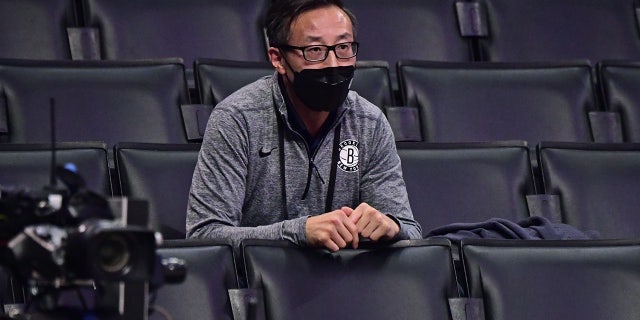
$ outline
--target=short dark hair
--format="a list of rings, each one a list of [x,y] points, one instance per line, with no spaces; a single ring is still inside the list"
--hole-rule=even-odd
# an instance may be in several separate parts
[[[353,13],[345,8],[341,0],[273,0],[266,17],[266,32],[270,46],[276,46],[286,44],[290,35],[291,27],[291,23],[300,15],[308,11],[329,6],[335,6],[344,11],[349,18],[353,27],[354,37],[356,33],[356,19]]]

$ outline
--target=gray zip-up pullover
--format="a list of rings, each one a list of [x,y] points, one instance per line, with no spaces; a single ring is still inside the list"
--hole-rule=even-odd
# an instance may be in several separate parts
[[[413,219],[391,128],[380,109],[352,91],[338,111],[336,121],[315,152],[309,156],[307,143],[289,124],[286,105],[279,86],[277,73],[246,86],[219,103],[210,116],[193,178],[189,199],[186,225],[188,237],[229,239],[237,246],[242,239],[287,239],[302,246],[306,244],[306,218],[347,206],[353,208],[364,202],[396,220],[401,225],[397,239],[416,239],[422,237],[420,225]]]

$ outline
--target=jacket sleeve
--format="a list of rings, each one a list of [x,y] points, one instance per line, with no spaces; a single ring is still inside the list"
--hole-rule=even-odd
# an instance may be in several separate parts
[[[373,137],[369,140],[371,144],[363,173],[360,194],[362,200],[393,219],[400,225],[400,231],[396,239],[422,239],[422,229],[418,222],[414,219],[409,202],[405,184],[403,179],[400,159],[397,152],[394,137],[390,125],[381,112],[371,133]]]
[[[216,107],[211,115],[194,172],[189,196],[186,221],[187,237],[194,238],[214,238],[229,239],[234,245],[238,245],[243,239],[253,238],[260,239],[288,239],[293,234],[299,235],[306,222],[306,217],[255,227],[241,227],[242,211],[245,195],[247,177],[249,140],[245,120],[240,113],[227,111],[230,109]]]

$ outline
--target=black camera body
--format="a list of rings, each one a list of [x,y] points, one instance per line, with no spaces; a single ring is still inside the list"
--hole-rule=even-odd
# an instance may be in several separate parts
[[[146,228],[133,226],[125,227],[108,220],[90,219],[71,229],[67,229],[51,225],[38,225],[28,226],[8,243],[8,248],[13,255],[14,268],[22,279],[35,280],[41,284],[71,284],[88,280],[112,282],[122,281],[131,282],[149,281],[154,271],[156,241],[154,232]]]
[[[74,172],[58,166],[55,171],[66,187],[47,186],[40,190],[17,189],[0,187],[0,267],[4,267],[26,290],[26,303],[34,310],[23,310],[27,314],[33,312],[52,314],[61,308],[58,301],[63,292],[70,290],[88,290],[100,295],[107,291],[117,291],[121,284],[144,285],[157,289],[165,281],[159,278],[163,268],[162,261],[155,253],[160,239],[156,232],[146,226],[128,225],[121,219],[116,219],[113,202],[85,188],[83,179]],[[107,304],[114,310],[121,309],[117,300],[109,296]],[[105,303],[95,302],[103,307]]]

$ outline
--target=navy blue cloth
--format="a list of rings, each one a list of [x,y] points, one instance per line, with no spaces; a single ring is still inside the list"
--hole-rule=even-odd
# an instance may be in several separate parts
[[[579,240],[596,239],[600,236],[594,231],[582,231],[568,224],[557,223],[553,223],[546,218],[538,216],[534,216],[518,222],[515,222],[500,218],[493,218],[483,222],[471,223],[455,223],[436,228],[428,232],[425,237],[444,237],[454,242],[458,242],[464,239],[511,239],[534,240]]]

